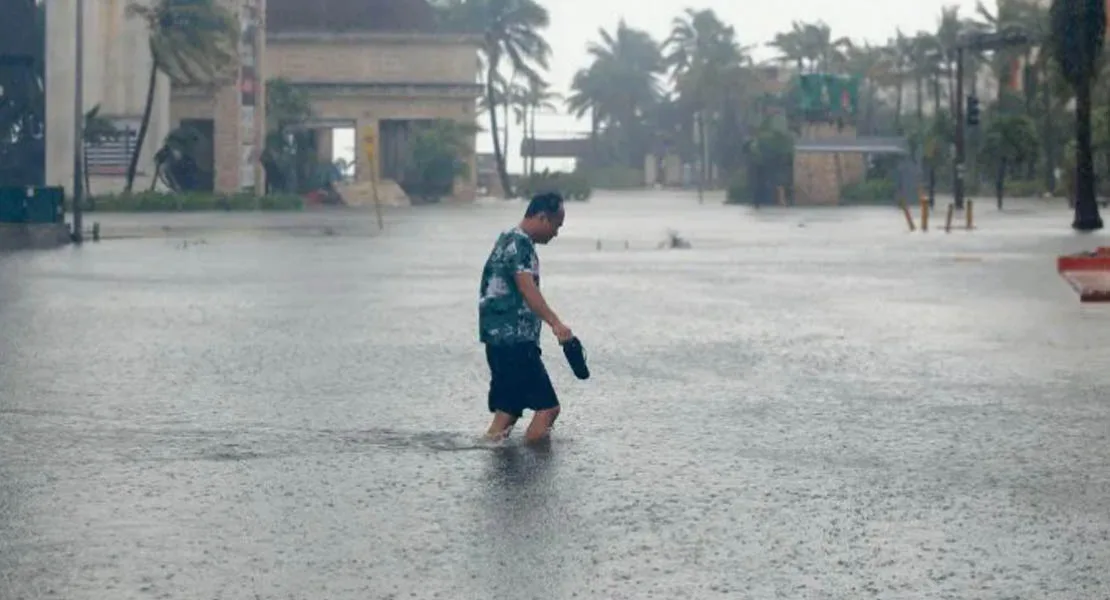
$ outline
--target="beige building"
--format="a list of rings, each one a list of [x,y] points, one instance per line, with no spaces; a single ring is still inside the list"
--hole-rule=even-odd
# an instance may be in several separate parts
[[[122,140],[122,146],[127,149],[133,144],[145,103],[151,67],[151,60],[145,28],[141,21],[126,17],[127,0],[50,0],[46,5],[46,82],[46,184],[71,188],[73,180],[74,148],[76,25],[78,1],[84,3],[83,102],[86,111],[98,105],[102,116],[112,119],[121,130],[131,134]],[[149,187],[154,153],[170,129],[169,114],[170,83],[160,74],[146,143],[139,164],[142,175],[136,183],[137,188]],[[102,168],[96,164],[93,185],[104,184],[121,188],[126,160],[114,160]]]
[[[396,191],[413,122],[441,117],[474,123],[478,95],[478,38],[436,34],[430,9],[424,0],[245,0],[227,0],[240,16],[242,37],[236,81],[217,89],[172,89],[161,74],[149,131],[140,158],[136,190],[150,187],[154,170],[153,156],[169,132],[184,123],[210,133],[213,140],[214,189],[223,193],[263,186],[263,172],[257,158],[265,136],[265,86],[250,84],[280,77],[306,92],[311,99],[315,119],[306,125],[318,131],[321,160],[330,160],[331,133],[334,128],[356,129],[356,188],[364,188],[375,173],[379,188]],[[115,142],[87,149],[95,192],[122,190],[126,163],[144,106],[151,62],[144,25],[125,13],[129,0],[51,0],[48,9],[47,89],[48,98],[47,183],[69,188],[72,182],[73,144],[74,37],[75,11],[77,1],[85,1],[84,103],[87,109],[97,105],[127,134]],[[469,156],[470,174],[455,184],[455,199],[474,199],[476,168],[473,149]],[[375,164],[371,165],[362,140],[368,132],[375,137]]]

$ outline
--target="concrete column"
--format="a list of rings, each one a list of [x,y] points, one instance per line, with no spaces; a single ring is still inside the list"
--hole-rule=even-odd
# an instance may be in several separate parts
[[[123,113],[119,110],[123,102],[123,86],[119,85],[122,73],[121,66],[122,58],[125,54],[122,35],[124,22],[127,18],[121,0],[101,0],[102,28],[102,35],[105,42],[102,94],[103,98],[102,113],[116,115]]]
[[[236,85],[226,85],[220,87],[215,94],[216,110],[213,123],[213,158],[215,174],[214,188],[217,193],[231,194],[240,190],[240,164],[242,149],[239,118],[240,106],[240,92]]]
[[[357,128],[355,133],[356,159],[356,175],[355,180],[358,182],[367,182],[371,181],[371,173],[375,174],[380,182],[380,173],[378,169],[371,170],[371,165],[367,158],[366,151],[362,139],[365,128],[370,127],[374,129],[378,143],[376,158],[380,155],[381,137],[379,120],[372,117],[364,117],[357,120]]]
[[[245,63],[255,69],[257,83],[263,83],[262,57],[259,53],[260,45],[256,37],[254,47],[255,61],[244,61],[242,55],[235,65],[229,65],[231,81],[219,87],[215,94],[216,110],[213,121],[215,184],[215,191],[219,193],[237,193],[247,185],[252,185],[261,192],[264,188],[264,176],[260,176],[261,165],[258,159],[262,147],[258,141],[264,127],[264,94],[260,89],[261,85],[255,86],[255,105],[254,116],[248,121],[244,121],[240,69]],[[264,9],[264,5],[255,0],[222,0],[225,7],[232,11],[239,22],[239,33],[236,37],[237,47],[241,47],[241,37],[248,15],[248,3]],[[264,35],[259,28],[259,38]]]
[[[317,155],[317,159],[322,162],[328,162],[330,163],[334,161],[333,150],[334,142],[333,129],[327,127],[315,129],[314,132]]]
[[[664,185],[671,186],[681,185],[683,182],[683,168],[680,157],[670,153],[665,156],[663,161],[664,175]]]
[[[266,83],[268,76],[268,71],[266,63],[266,39],[265,30],[267,0],[254,0],[258,17],[258,34],[255,39],[257,86],[257,103],[255,114],[254,138],[253,143],[254,147],[255,187],[256,193],[260,195],[264,193],[266,188],[265,170],[261,162],[260,157],[265,145],[266,133]]]
[[[45,80],[46,96],[46,184],[62,186],[67,190],[71,190],[73,180],[76,72],[75,68],[76,42],[75,36],[77,0],[51,0],[46,5]],[[83,0],[85,12],[84,46],[83,113],[102,101],[104,63],[102,35],[100,29],[99,6],[92,0]]]
[[[248,185],[253,186],[259,194],[266,188],[264,170],[259,159],[265,137],[265,51],[263,19],[257,18],[257,30],[253,46],[254,56],[253,64],[240,58],[237,64],[230,65],[233,82],[222,86],[216,91],[216,111],[213,122],[215,183],[216,191],[220,193],[236,193]],[[256,77],[254,115],[244,120],[240,74],[240,67],[245,64],[254,68]],[[241,35],[250,11],[259,17],[265,13],[265,0],[223,0],[224,5],[235,14],[239,22]],[[242,42],[237,35],[237,44]],[[253,5],[253,11],[247,9]]]
[[[647,154],[644,159],[643,171],[644,175],[644,184],[649,187],[651,187],[655,185],[657,177],[657,157],[653,154]]]
[[[83,63],[84,71],[83,100],[87,111],[98,104],[103,105],[104,96],[106,64],[106,51],[112,40],[106,40],[102,5],[98,2],[84,0],[84,52]]]
[[[476,152],[471,150],[464,159],[468,167],[468,174],[457,178],[453,186],[453,200],[459,202],[471,202],[476,199],[477,191],[477,167]]]
[[[76,0],[50,0],[46,5],[45,88],[46,92],[45,161],[45,175],[46,185],[64,187],[67,191],[71,190],[73,181],[74,145],[75,57]]]

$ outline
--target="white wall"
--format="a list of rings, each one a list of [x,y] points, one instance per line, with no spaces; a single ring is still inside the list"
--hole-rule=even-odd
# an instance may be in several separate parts
[[[137,127],[145,105],[151,61],[145,26],[140,20],[126,16],[127,0],[82,0],[84,4],[84,112],[100,103],[102,116],[116,120],[118,124],[131,123]],[[48,0],[47,5],[46,67],[47,117],[46,142],[46,179],[48,185],[60,185],[70,190],[73,181],[74,141],[75,40],[77,0]],[[169,81],[160,74],[150,126],[139,163],[139,172],[153,173],[153,156],[169,131]],[[124,178],[99,178],[95,192],[122,190]]]

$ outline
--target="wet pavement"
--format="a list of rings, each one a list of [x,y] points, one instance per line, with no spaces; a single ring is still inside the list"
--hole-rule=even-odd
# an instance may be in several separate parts
[[[668,194],[610,194],[570,207],[563,236],[541,251],[545,292],[588,349],[593,379],[579,383],[548,334],[544,352],[565,407],[550,449],[484,447],[486,365],[475,335],[478,272],[496,232],[520,217],[520,203],[390,210],[385,233],[377,234],[373,214],[99,216],[105,229],[144,237],[0,256],[0,599],[265,599],[982,598],[1095,599],[1110,594],[1110,310],[1083,306],[1055,272],[1056,254],[1110,244],[1108,236],[1076,236],[1066,211],[1026,202],[1001,215],[982,207],[979,230],[907,234],[901,213],[888,209],[764,209],[729,207]],[[668,227],[692,242],[692,250],[656,250]]]

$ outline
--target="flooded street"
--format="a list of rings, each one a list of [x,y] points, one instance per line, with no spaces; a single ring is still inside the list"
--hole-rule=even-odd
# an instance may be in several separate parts
[[[1055,270],[1055,255],[1110,244],[1110,236],[1074,234],[1067,211],[1029,202],[1001,215],[982,204],[979,231],[909,233],[897,209],[756,209],[698,203],[692,195],[601,194],[588,204],[570,204],[563,234],[541,252],[544,293],[588,349],[592,379],[577,381],[548,331],[544,356],[564,406],[550,450],[485,447],[487,366],[477,338],[477,279],[494,237],[524,212],[520,202],[391,210],[380,235],[372,212],[281,215],[90,216],[124,238],[55,251],[0,255],[0,599],[122,600],[137,599],[229,600],[788,598],[853,599],[989,598],[1090,599],[1110,597],[1110,308],[1083,307]],[[669,227],[692,242],[689,250],[658,250]]]

